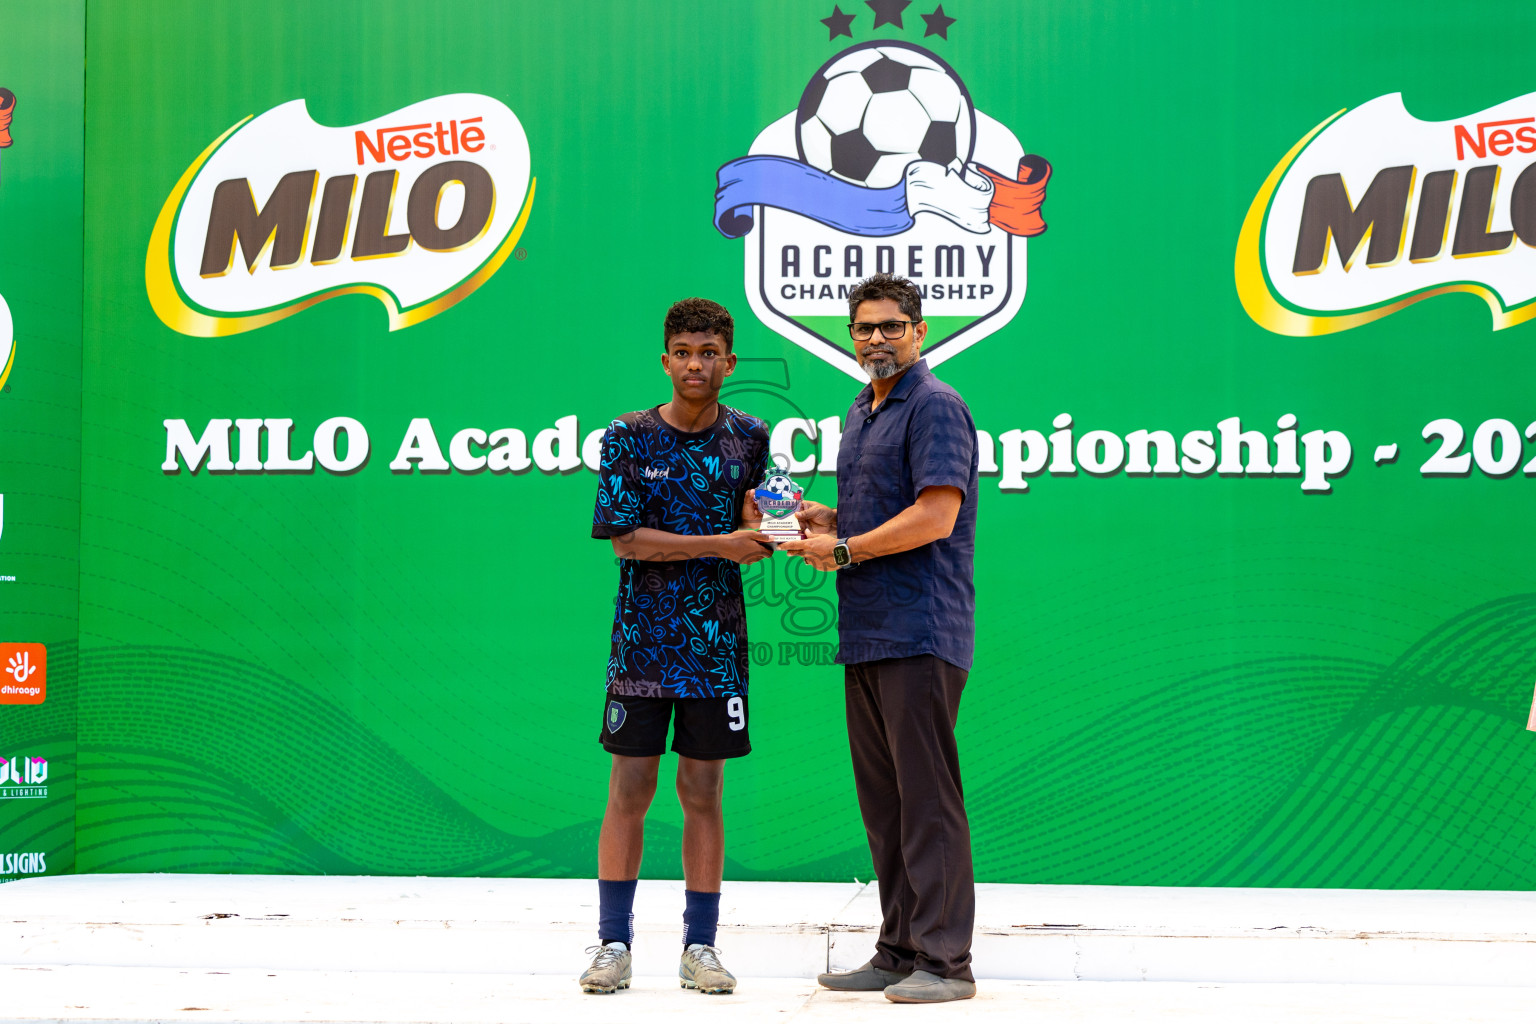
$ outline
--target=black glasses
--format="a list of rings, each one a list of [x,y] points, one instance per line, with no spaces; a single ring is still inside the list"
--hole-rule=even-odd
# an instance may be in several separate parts
[[[863,322],[854,322],[847,325],[851,337],[855,340],[861,341],[871,339],[877,326],[883,338],[889,340],[898,340],[905,334],[908,324],[915,324],[922,321],[912,320],[889,320],[878,324]]]

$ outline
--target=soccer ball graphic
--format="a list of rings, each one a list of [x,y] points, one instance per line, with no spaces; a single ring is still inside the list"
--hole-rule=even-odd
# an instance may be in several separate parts
[[[792,499],[801,490],[787,475],[775,474],[763,482],[762,489],[770,492],[782,499]]]
[[[813,76],[802,97],[797,114],[797,144],[801,161],[850,183],[870,188],[885,188],[901,183],[906,166],[919,159],[945,165],[957,160],[969,163],[974,141],[974,112],[963,84],[948,65],[925,49],[905,44],[885,42],[854,47],[838,55]]]

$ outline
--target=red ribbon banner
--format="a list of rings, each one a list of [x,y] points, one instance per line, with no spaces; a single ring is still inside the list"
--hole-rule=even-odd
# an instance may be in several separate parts
[[[995,190],[989,209],[989,221],[1010,234],[1031,237],[1042,233],[1048,228],[1039,211],[1045,200],[1046,186],[1052,172],[1051,165],[1042,157],[1027,154],[1019,162],[1016,180],[981,165],[976,166],[994,182]]]
[[[10,89],[0,88],[0,148],[9,148],[13,143],[9,129],[16,103],[16,97]]]

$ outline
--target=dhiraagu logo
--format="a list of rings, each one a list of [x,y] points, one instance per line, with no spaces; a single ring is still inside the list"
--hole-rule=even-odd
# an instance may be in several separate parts
[[[0,642],[0,683],[0,705],[11,704],[33,705],[45,703],[46,698],[47,666],[47,653],[45,645],[38,643],[16,643]]]
[[[370,294],[385,307],[390,331],[420,323],[462,301],[495,274],[513,251],[531,212],[535,189],[526,134],[512,110],[491,97],[475,94],[437,96],[359,124],[336,128],[315,123],[301,98],[239,122],[207,146],[175,183],[153,228],[146,258],[146,286],[151,305],[164,324],[184,334],[209,337],[245,332],[276,322],[329,298],[350,294]]]

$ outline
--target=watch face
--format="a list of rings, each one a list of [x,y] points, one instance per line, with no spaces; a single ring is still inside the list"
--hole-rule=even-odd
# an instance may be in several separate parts
[[[837,544],[832,551],[835,563],[841,566],[849,565],[851,560],[849,551],[846,544]]]

